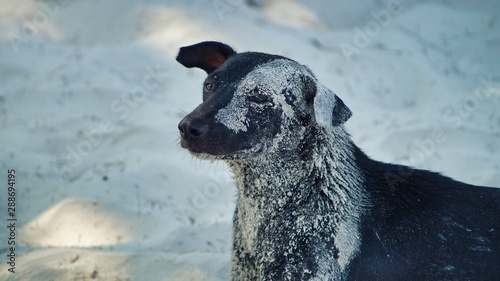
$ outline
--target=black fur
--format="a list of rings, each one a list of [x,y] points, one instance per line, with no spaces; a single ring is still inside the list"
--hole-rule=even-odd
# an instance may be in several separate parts
[[[356,148],[356,162],[363,172],[366,180],[364,188],[369,192],[372,206],[361,218],[361,227],[362,243],[359,253],[349,266],[349,280],[500,280],[500,189],[474,186],[459,182],[434,172],[414,169],[405,166],[386,164],[369,159],[360,149]]]

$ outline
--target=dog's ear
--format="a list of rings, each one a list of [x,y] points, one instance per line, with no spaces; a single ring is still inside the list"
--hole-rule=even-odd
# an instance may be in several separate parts
[[[209,74],[214,71],[224,63],[228,58],[236,53],[231,47],[225,44],[218,42],[211,41],[207,41],[196,44],[189,46],[181,47],[178,55],[176,60],[183,65],[188,68],[195,67],[201,68]]]
[[[335,127],[344,124],[352,115],[351,111],[335,93],[320,83],[314,78],[306,76],[304,78],[306,93],[305,98],[307,102],[313,102],[314,113],[317,124],[327,129],[331,130]]]
[[[329,129],[333,129],[333,127],[339,126],[343,124],[352,116],[352,112],[336,94],[332,91],[323,85],[317,82],[316,86],[317,88],[316,95],[314,99],[314,109],[315,113],[316,121],[319,125]]]

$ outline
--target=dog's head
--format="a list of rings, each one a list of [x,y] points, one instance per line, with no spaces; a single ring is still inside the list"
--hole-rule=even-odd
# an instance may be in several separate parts
[[[264,153],[289,153],[297,149],[306,134],[318,129],[333,133],[335,127],[341,125],[351,116],[351,112],[335,94],[319,83],[308,68],[294,61],[281,56],[253,52],[237,53],[230,47],[218,42],[204,42],[181,48],[176,60],[187,67],[198,67],[207,72],[208,76],[203,85],[203,103],[181,121],[178,126],[181,134],[181,146],[200,158],[233,160],[251,158]]]

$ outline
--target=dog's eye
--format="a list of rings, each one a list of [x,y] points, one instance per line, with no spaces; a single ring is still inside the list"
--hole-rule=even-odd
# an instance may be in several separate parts
[[[247,101],[254,103],[256,103],[260,104],[265,103],[270,101],[268,97],[264,96],[252,95],[248,96],[247,97]]]
[[[209,82],[204,84],[204,90],[208,92],[209,92],[213,91],[214,87],[214,84]]]
[[[249,102],[260,104],[266,103],[270,102],[270,98],[268,96],[262,95],[260,89],[257,87],[248,92],[246,99]]]

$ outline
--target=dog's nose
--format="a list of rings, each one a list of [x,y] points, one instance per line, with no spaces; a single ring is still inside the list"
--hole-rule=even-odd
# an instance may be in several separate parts
[[[183,139],[192,139],[201,137],[208,132],[208,125],[202,121],[198,119],[192,119],[194,120],[186,121],[181,121],[181,122],[178,126],[178,128]]]

